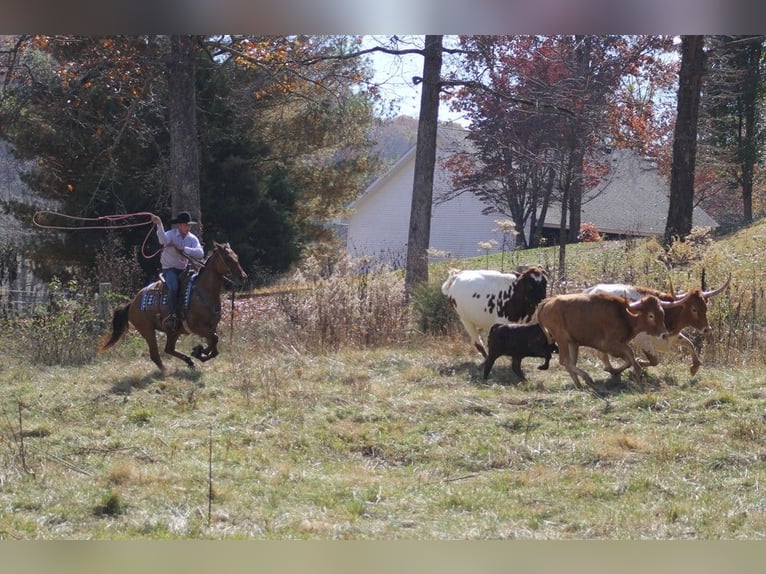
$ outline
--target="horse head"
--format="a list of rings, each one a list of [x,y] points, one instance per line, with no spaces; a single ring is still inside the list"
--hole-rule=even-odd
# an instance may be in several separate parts
[[[216,271],[223,276],[229,276],[234,280],[247,280],[247,275],[240,265],[238,256],[230,246],[229,243],[222,243],[214,242],[214,248],[213,253],[209,259],[207,265],[213,263]]]

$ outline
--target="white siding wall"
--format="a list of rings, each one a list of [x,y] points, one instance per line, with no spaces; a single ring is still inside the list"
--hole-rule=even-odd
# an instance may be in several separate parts
[[[347,250],[352,257],[370,256],[379,261],[402,267],[406,262],[406,246],[408,238],[413,178],[413,167],[408,163],[389,175],[385,181],[379,181],[376,188],[368,190],[367,194],[359,200],[348,220],[347,239]]]
[[[378,181],[355,205],[347,221],[347,250],[352,257],[369,256],[378,261],[402,268],[406,263],[406,247],[408,238],[411,197],[414,174],[414,153],[409,161],[404,161],[383,180]],[[484,254],[477,242],[495,239],[498,243],[493,251],[499,251],[502,246],[502,234],[495,230],[498,226],[494,221],[505,218],[496,214],[484,216],[481,212],[484,206],[474,195],[465,194],[446,202],[434,205],[432,212],[430,247],[447,253],[456,258],[471,257]],[[435,180],[434,197],[438,197],[448,184],[443,175]]]
[[[486,252],[479,247],[478,243],[495,239],[498,243],[491,252],[499,251],[502,246],[502,234],[498,229],[497,220],[508,219],[498,214],[483,215],[481,212],[485,205],[471,194],[463,194],[449,201],[434,206],[432,214],[431,239],[430,243],[432,248],[448,252],[454,257],[461,258],[482,255]]]

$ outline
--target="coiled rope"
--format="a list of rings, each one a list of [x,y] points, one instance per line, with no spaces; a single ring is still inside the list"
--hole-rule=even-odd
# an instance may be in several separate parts
[[[53,211],[46,210],[36,211],[32,218],[34,225],[42,229],[70,231],[75,230],[100,230],[104,229],[111,230],[152,225],[151,217],[154,215],[150,212],[138,212],[126,214],[108,215],[90,218],[86,217],[72,216]],[[64,225],[66,226],[44,224],[39,221],[39,216],[48,216],[57,217],[72,222],[84,222],[88,225]],[[141,254],[147,259],[155,257],[162,251],[162,246],[152,254],[147,254],[145,248],[148,240],[152,232],[151,228],[143,240],[141,247]],[[126,222],[124,221],[135,217],[148,217],[149,221],[135,222]]]

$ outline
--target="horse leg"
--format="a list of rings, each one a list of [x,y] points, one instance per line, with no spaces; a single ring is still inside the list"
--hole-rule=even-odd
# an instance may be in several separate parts
[[[168,333],[164,352],[180,359],[186,363],[188,367],[194,369],[195,366],[191,358],[187,355],[175,350],[176,343],[182,332],[177,331],[173,333]]]
[[[192,352],[192,356],[200,360],[201,362],[205,362],[217,356],[218,352],[217,345],[219,338],[216,332],[212,332],[209,336],[206,337],[208,345],[205,349],[200,345],[195,347]]]
[[[154,328],[150,326],[148,329],[141,329],[139,332],[147,342],[151,359],[158,367],[163,374],[165,373],[165,368],[160,355],[156,335]]]

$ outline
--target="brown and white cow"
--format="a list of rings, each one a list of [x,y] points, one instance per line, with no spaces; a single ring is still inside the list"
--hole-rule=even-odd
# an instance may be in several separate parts
[[[452,270],[442,286],[442,291],[456,311],[477,350],[486,358],[487,354],[480,333],[487,335],[493,324],[528,321],[534,313],[538,303],[547,296],[547,275],[542,267],[528,267],[517,273],[505,273],[494,270]]]
[[[599,284],[587,289],[585,293],[607,293],[620,296],[624,295],[631,301],[636,301],[647,295],[652,295],[663,301],[670,302],[684,300],[684,304],[667,309],[665,313],[665,325],[669,334],[666,339],[661,339],[642,332],[634,338],[631,345],[646,357],[646,361],[638,361],[644,366],[656,366],[659,362],[659,353],[668,352],[680,345],[690,352],[692,359],[690,370],[692,377],[696,374],[701,364],[700,359],[692,342],[681,332],[683,328],[691,327],[708,334],[711,330],[707,317],[707,307],[709,299],[724,291],[730,283],[730,276],[720,288],[706,291],[695,289],[673,295],[649,288],[622,284]],[[619,374],[631,365],[626,364],[616,369],[610,363],[608,354],[601,353],[601,359],[607,372]]]
[[[641,369],[628,342],[641,331],[663,338],[667,336],[664,309],[681,305],[684,301],[665,303],[653,296],[646,296],[631,304],[625,297],[606,294],[575,293],[555,296],[545,300],[538,307],[536,319],[557,344],[559,351],[559,362],[569,373],[577,387],[582,388],[577,375],[584,377],[589,386],[595,389],[593,379],[583,370],[576,366],[580,345],[622,358],[633,367],[635,380],[641,382]]]

